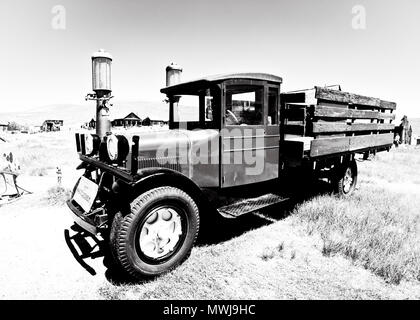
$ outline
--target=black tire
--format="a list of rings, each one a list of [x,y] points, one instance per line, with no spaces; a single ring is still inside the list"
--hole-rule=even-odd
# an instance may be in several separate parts
[[[147,191],[136,198],[130,205],[130,212],[124,215],[120,212],[115,215],[110,232],[110,242],[111,252],[114,258],[121,267],[132,276],[138,279],[160,275],[174,268],[183,262],[189,255],[198,235],[200,219],[198,207],[192,198],[185,192],[175,187],[165,186]],[[143,234],[147,237],[153,232],[148,229],[152,225],[149,221],[159,221],[159,226],[166,221],[162,216],[169,213],[170,218],[168,218],[170,228],[182,233],[175,235],[174,241],[170,238],[161,238],[160,232],[167,229],[155,227],[159,230],[154,238],[153,242],[149,240],[147,244],[152,244],[154,252],[164,251],[160,245],[162,240],[169,240],[162,246],[164,247],[175,242],[174,247],[165,255],[161,257],[153,257],[145,253],[147,250],[142,249],[142,243],[139,239],[144,239]]]
[[[357,179],[358,173],[357,164],[355,160],[353,160],[338,166],[334,173],[333,182],[334,191],[340,196],[344,196],[344,197],[348,196],[352,194],[356,188],[357,184]]]

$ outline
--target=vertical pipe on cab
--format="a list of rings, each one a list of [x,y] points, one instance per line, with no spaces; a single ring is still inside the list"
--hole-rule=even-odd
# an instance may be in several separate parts
[[[177,64],[172,62],[171,64],[166,67],[166,86],[172,86],[177,84],[181,82],[182,67]]]
[[[181,82],[181,78],[182,72],[183,70],[181,66],[175,63],[171,62],[166,68],[166,87],[173,86]],[[168,96],[168,101],[170,106],[169,115],[169,122],[171,125],[174,121],[174,108],[173,104],[179,102],[180,97],[178,96]]]

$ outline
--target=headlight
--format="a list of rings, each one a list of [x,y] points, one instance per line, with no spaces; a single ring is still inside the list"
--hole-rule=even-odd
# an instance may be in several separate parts
[[[129,150],[129,145],[128,141],[124,136],[118,135],[112,135],[114,134],[107,136],[107,149],[108,155],[111,161],[117,161],[119,162],[125,160],[128,154]]]
[[[97,153],[99,149],[100,143],[100,139],[97,135],[85,134],[85,153],[87,156],[91,156]]]

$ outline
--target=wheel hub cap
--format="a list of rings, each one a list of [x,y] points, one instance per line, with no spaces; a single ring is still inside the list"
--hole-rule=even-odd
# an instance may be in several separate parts
[[[180,239],[182,232],[181,218],[177,211],[169,207],[161,207],[154,210],[153,211],[142,227],[139,239],[140,248],[143,254],[152,259],[158,259],[163,257],[174,250]]]

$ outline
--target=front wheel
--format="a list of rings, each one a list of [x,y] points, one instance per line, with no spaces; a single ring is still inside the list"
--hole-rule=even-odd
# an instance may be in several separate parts
[[[110,238],[111,251],[113,256],[124,270],[136,278],[141,278],[147,276],[155,276],[168,271],[180,264],[188,257],[197,237],[199,229],[199,213],[197,205],[191,197],[183,191],[174,187],[166,186],[150,190],[137,197],[130,205],[131,211],[127,214],[117,213],[112,223]]]
[[[333,182],[334,188],[336,192],[339,196],[347,196],[353,193],[356,188],[357,182],[357,177],[358,173],[357,164],[355,160],[346,163],[342,165],[337,166],[337,168],[334,173]]]

